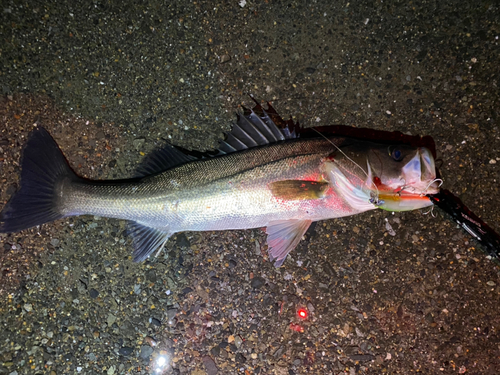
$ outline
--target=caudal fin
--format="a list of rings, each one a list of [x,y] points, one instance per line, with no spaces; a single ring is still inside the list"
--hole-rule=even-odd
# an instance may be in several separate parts
[[[57,210],[57,198],[56,191],[60,181],[65,178],[79,179],[69,166],[64,156],[54,140],[44,128],[38,126],[30,135],[24,149],[21,166],[22,166],[20,184],[20,188],[6,205],[0,214],[0,232],[4,233],[15,232],[58,219],[64,216]]]

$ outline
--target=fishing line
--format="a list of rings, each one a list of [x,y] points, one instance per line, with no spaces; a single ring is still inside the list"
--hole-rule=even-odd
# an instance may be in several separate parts
[[[329,139],[324,135],[316,129],[313,126],[311,129],[318,133],[318,134],[326,140],[331,144],[344,156],[355,165],[365,174],[367,178],[366,180],[371,182],[375,189],[376,193],[372,196],[372,193],[370,193],[371,200],[368,200],[376,206],[380,205],[379,204],[379,192],[378,188],[375,183],[371,180],[369,175],[359,164],[354,161],[348,156],[336,145]],[[369,185],[365,182],[365,186],[366,184],[369,190]],[[369,165],[367,161],[367,163],[369,169]]]

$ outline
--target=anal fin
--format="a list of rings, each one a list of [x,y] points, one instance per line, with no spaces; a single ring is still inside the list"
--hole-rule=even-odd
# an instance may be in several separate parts
[[[129,222],[129,227],[128,234],[132,236],[134,248],[133,257],[134,262],[142,262],[155,252],[160,252],[171,235],[171,233],[146,226],[137,222]]]
[[[310,220],[278,220],[270,223],[266,228],[268,248],[268,252],[271,260],[275,261],[274,266],[280,268],[289,252],[295,248],[309,227],[312,221]]]

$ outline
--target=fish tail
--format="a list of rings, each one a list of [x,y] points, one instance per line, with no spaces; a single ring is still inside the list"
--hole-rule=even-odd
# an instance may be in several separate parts
[[[6,233],[15,232],[56,220],[65,216],[58,208],[58,192],[62,181],[79,179],[69,166],[62,152],[54,140],[44,128],[38,126],[30,135],[23,152],[21,167],[20,189],[13,195],[0,214],[0,233]]]

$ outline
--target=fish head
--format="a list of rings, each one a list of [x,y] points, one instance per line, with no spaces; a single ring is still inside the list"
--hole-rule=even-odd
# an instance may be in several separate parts
[[[425,195],[438,193],[441,180],[436,178],[436,170],[433,155],[427,147],[413,147],[406,145],[386,145],[363,142],[342,147],[340,151],[335,153],[335,160],[337,164],[336,171],[347,177],[343,181],[350,181],[339,188],[347,193],[346,189],[355,190],[355,196],[367,199],[378,208],[393,211],[406,211],[431,206],[433,202]]]
[[[366,184],[373,185],[370,189],[377,200],[376,205],[380,208],[391,211],[403,211],[416,209],[432,205],[432,201],[425,195],[439,192],[440,180],[436,180],[436,170],[433,155],[427,147],[413,147],[405,145],[384,145],[368,149],[366,162],[368,174]]]

